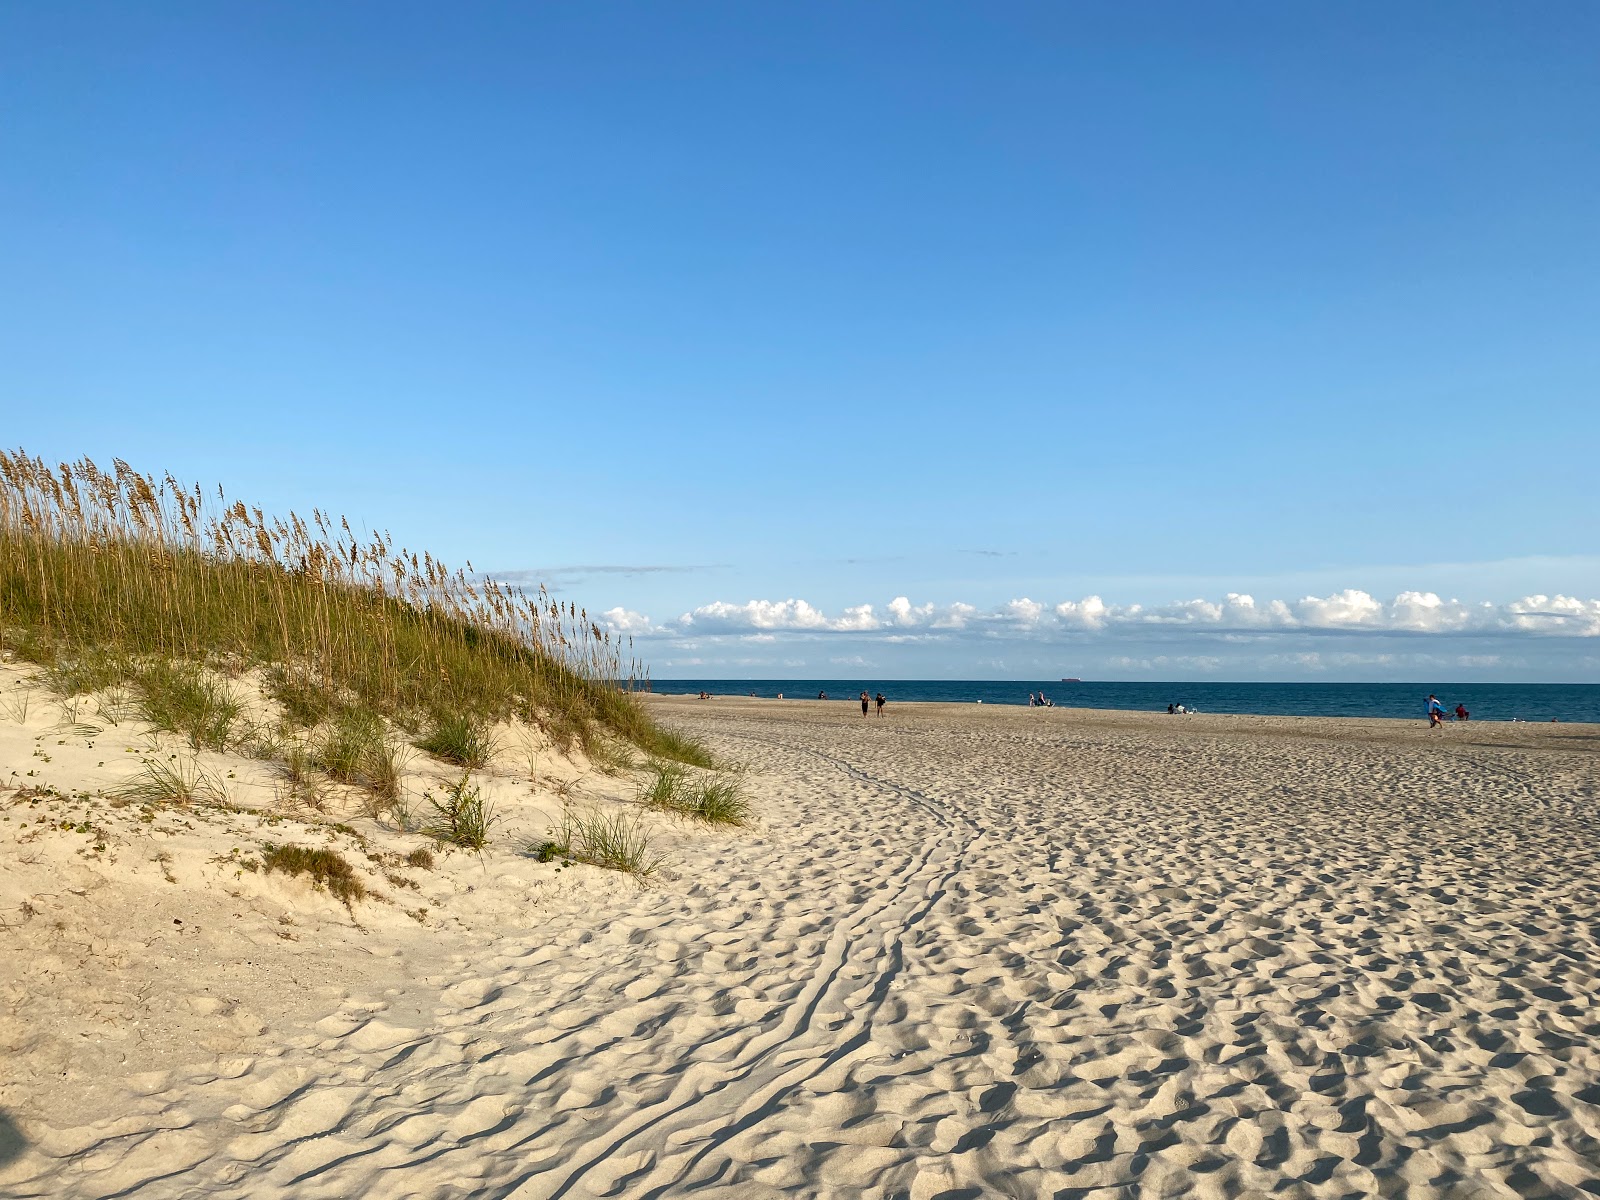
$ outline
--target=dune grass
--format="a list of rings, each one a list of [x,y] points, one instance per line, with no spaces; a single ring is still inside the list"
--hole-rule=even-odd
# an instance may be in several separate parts
[[[309,522],[293,512],[280,519],[214,492],[140,474],[118,459],[108,472],[86,459],[54,468],[21,452],[0,452],[0,646],[45,667],[53,687],[70,695],[128,683],[163,724],[206,746],[228,738],[231,724],[224,692],[208,692],[202,666],[230,675],[264,668],[269,692],[303,728],[325,723],[346,709],[361,708],[408,730],[432,734],[453,721],[481,728],[511,717],[540,726],[558,745],[601,745],[609,735],[654,756],[709,767],[712,758],[700,744],[656,725],[632,692],[649,678],[630,650],[574,605],[500,584],[397,546],[387,533],[357,534],[348,521],[313,510]]]
[[[748,823],[752,808],[739,782],[733,779],[693,776],[680,764],[658,760],[647,764],[648,778],[639,785],[637,797],[642,804],[653,809],[670,812],[714,825],[742,826]]]
[[[140,715],[152,725],[183,735],[195,749],[223,750],[229,745],[240,715],[240,705],[223,684],[192,663],[155,660],[135,668],[132,682]]]
[[[451,714],[437,719],[428,735],[413,743],[420,749],[447,762],[472,769],[485,767],[498,749],[486,723],[461,714]]]
[[[527,847],[527,853],[541,861],[561,860],[583,863],[630,874],[641,882],[647,882],[666,869],[667,856],[651,848],[648,829],[641,817],[621,811],[609,815],[595,808],[569,806],[564,808],[560,822],[548,830],[546,838]]]
[[[154,757],[144,760],[138,773],[111,794],[113,802],[155,805],[171,803],[186,805],[200,803],[227,804],[229,799],[225,783],[192,759],[187,760],[171,755],[164,758]]]

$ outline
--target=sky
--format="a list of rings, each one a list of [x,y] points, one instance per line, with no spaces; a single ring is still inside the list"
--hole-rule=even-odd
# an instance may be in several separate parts
[[[942,678],[1595,680],[1600,677],[1600,551],[1595,497],[1600,373],[1600,7],[1584,2],[1289,5],[1262,3],[667,5],[62,3],[0,8],[0,441],[53,461],[89,456],[226,487],[276,513],[322,508],[500,579],[543,582],[629,637],[657,676]]]

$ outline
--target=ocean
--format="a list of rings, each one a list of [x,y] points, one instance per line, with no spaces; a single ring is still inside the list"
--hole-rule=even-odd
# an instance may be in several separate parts
[[[1427,695],[1434,692],[1450,711],[1463,703],[1474,720],[1600,722],[1600,684],[1390,683],[1264,683],[991,681],[823,679],[659,679],[652,682],[655,692],[678,694],[754,695],[816,701],[819,692],[826,692],[830,701],[853,702],[863,688],[893,701],[928,701],[1027,705],[1029,693],[1043,692],[1058,706],[1119,710],[1164,711],[1170,702],[1203,713],[1422,719]]]

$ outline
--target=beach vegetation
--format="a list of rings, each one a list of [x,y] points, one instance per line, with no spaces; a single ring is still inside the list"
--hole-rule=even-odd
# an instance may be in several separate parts
[[[688,813],[709,825],[743,826],[749,822],[751,814],[750,802],[737,780],[729,778],[701,778],[693,782],[688,791]]]
[[[647,778],[639,784],[637,799],[647,807],[696,819],[708,824],[737,826],[747,824],[752,807],[737,779],[690,774],[681,764],[656,760],[646,765]]]
[[[403,750],[392,741],[382,717],[370,709],[353,706],[341,709],[313,736],[311,761],[334,780],[366,789],[379,803],[372,816],[399,799],[405,763]]]
[[[424,825],[422,831],[442,843],[480,852],[488,844],[490,831],[499,819],[478,785],[471,784],[469,775],[464,773],[460,779],[445,788],[442,796],[436,797],[430,792],[424,793],[424,799],[430,803],[433,811],[431,818]]]
[[[647,825],[638,815],[622,811],[607,813],[593,807],[566,806],[558,823],[547,831],[546,838],[527,845],[526,853],[542,862],[560,860],[565,863],[582,863],[629,874],[641,882],[648,882],[664,870],[668,861],[667,856],[651,847]]]
[[[265,846],[261,855],[261,864],[266,873],[281,873],[291,876],[308,875],[314,887],[328,892],[352,911],[354,903],[366,897],[367,888],[353,866],[338,852],[325,848],[311,848],[291,844]]]
[[[495,740],[487,722],[462,714],[445,715],[435,720],[429,733],[415,743],[417,747],[441,760],[471,769],[481,768],[487,765],[496,752]]]
[[[228,746],[240,713],[240,705],[226,685],[195,663],[155,659],[137,666],[133,678],[133,688],[140,715],[152,726],[183,735],[194,749],[222,750]]]
[[[541,728],[557,745],[590,748],[611,737],[657,757],[706,767],[711,756],[698,742],[657,726],[635,694],[649,679],[627,643],[606,632],[581,607],[446,565],[318,510],[276,518],[225,494],[139,473],[119,459],[109,471],[87,459],[52,467],[21,452],[0,451],[0,648],[46,668],[47,681],[66,695],[130,684],[142,703],[198,746],[225,741],[237,712],[204,667],[223,667],[233,676],[257,668],[288,718],[304,729],[326,724],[345,708],[363,708],[403,728],[437,734],[447,718],[481,729],[513,719]]]
[[[230,802],[225,782],[192,758],[184,758],[173,754],[165,756],[152,756],[142,761],[140,770],[130,779],[110,793],[114,804],[135,803],[152,806],[171,803],[186,805],[205,803],[224,805]]]
[[[409,853],[404,860],[407,865],[418,869],[433,870],[435,863],[434,854],[426,847],[418,847]]]
[[[305,671],[286,667],[280,664],[267,669],[264,679],[264,691],[280,705],[286,719],[294,725],[303,728],[313,728],[329,718],[335,706],[335,699],[310,676]]]

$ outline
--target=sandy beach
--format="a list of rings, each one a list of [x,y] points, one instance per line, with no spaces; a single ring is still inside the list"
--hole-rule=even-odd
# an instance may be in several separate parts
[[[329,898],[203,862],[175,885],[149,867],[136,877],[83,854],[69,829],[22,843],[18,777],[0,795],[6,909],[0,913],[0,1194],[10,1197],[303,1197],[864,1196],[1580,1196],[1600,1193],[1600,856],[1595,805],[1600,726],[1508,725],[1128,714],[892,703],[881,720],[843,703],[655,697],[651,711],[744,765],[759,824],[730,834],[661,827],[673,872],[651,888],[587,867],[556,873],[503,847],[430,878],[432,926],[388,910],[357,923]],[[4,771],[37,769],[45,715],[15,722]],[[626,781],[582,777],[607,804],[627,805]],[[159,1036],[129,1036],[136,990]],[[130,864],[145,833],[117,830]],[[294,940],[273,932],[288,913]]]

